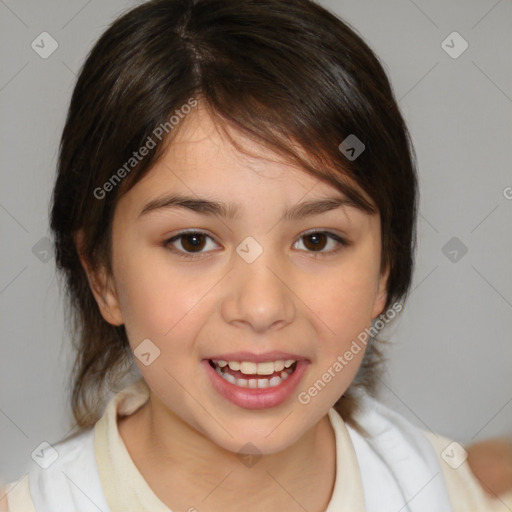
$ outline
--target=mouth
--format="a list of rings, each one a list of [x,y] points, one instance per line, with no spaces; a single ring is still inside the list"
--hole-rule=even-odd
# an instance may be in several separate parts
[[[258,361],[244,361],[213,359],[203,359],[202,365],[206,372],[213,389],[222,397],[237,406],[246,409],[261,409],[275,407],[285,402],[290,398],[297,387],[309,364],[309,360],[301,359]]]
[[[261,389],[276,387],[286,380],[297,368],[297,360],[284,360],[262,362],[258,363],[247,361],[238,362],[240,361],[208,360],[209,364],[221,378],[234,385],[242,388]]]

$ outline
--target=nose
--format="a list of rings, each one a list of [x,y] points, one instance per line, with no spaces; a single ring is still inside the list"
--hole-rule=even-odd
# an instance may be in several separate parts
[[[256,332],[264,332],[268,330],[278,330],[293,322],[296,313],[295,296],[290,285],[287,281],[282,266],[278,266],[270,256],[270,251],[265,251],[254,262],[248,263],[238,256],[235,259],[234,268],[228,275],[228,280],[225,284],[225,294],[222,302],[221,311],[224,321],[236,326],[249,327]]]

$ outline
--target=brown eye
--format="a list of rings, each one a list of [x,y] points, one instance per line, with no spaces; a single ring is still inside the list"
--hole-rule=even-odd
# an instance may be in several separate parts
[[[325,233],[315,233],[308,235],[304,236],[305,242],[306,240],[305,246],[309,249],[315,251],[323,249],[328,239]]]
[[[187,258],[201,257],[204,254],[208,252],[208,250],[203,250],[213,248],[217,245],[210,236],[205,233],[194,231],[182,232],[165,241],[163,245],[171,250],[178,255]],[[211,245],[209,247],[209,241]]]
[[[303,235],[299,238],[299,242],[301,241],[305,248],[306,252],[314,253],[318,253],[321,255],[327,255],[338,251],[349,244],[342,237],[330,232],[314,231]]]
[[[205,235],[198,233],[194,234],[181,235],[182,240],[181,244],[184,249],[189,252],[201,251],[205,245]]]

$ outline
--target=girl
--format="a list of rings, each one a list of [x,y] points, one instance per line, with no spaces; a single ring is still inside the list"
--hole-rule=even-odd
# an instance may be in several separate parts
[[[372,398],[381,365],[377,333],[400,312],[410,284],[413,261],[417,191],[412,146],[385,72],[374,54],[347,24],[309,0],[152,0],[123,15],[102,35],[85,62],[74,91],[62,139],[51,217],[57,263],[65,278],[77,334],[72,403],[77,430],[58,444],[41,446],[25,476],[5,488],[9,511],[300,511],[394,511],[429,512],[510,510],[510,496],[488,497],[467,465],[465,448],[438,435],[422,431]],[[134,363],[141,377],[129,386],[121,385]],[[103,411],[105,393],[118,389]]]

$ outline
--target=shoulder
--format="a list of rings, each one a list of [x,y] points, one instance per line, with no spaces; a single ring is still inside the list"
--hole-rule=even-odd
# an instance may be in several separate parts
[[[399,510],[404,509],[421,512],[452,512],[450,504],[449,494],[443,479],[438,477],[441,472],[438,460],[428,440],[421,431],[409,422],[406,418],[387,407],[379,401],[362,392],[357,395],[358,409],[353,416],[355,426],[347,426],[356,455],[362,482],[366,506],[370,510]]]
[[[18,480],[0,487],[0,512],[36,512],[30,493],[28,478],[28,474],[26,474]]]
[[[403,416],[372,397],[365,394],[361,396],[361,407],[355,418],[368,435],[363,436],[350,429],[353,440],[361,446],[364,442],[370,447],[367,451],[377,455],[393,473],[394,478],[400,481],[403,489],[409,488],[412,496],[419,492],[418,483],[425,483],[425,488],[416,496],[415,501],[427,494],[437,486],[436,494],[445,493],[454,512],[510,512],[512,503],[512,493],[493,498],[485,492],[472,472],[467,461],[467,453],[462,445],[445,437],[415,426]]]
[[[455,512],[464,511],[509,512],[512,507],[512,490],[498,496],[492,496],[486,493],[469,466],[467,459],[468,455],[464,446],[443,436],[438,435],[431,432],[424,431],[424,435],[428,438],[439,459],[445,481],[450,493]]]
[[[89,429],[67,440],[51,445],[45,442],[32,455],[32,460],[25,473],[20,479],[5,486],[5,492],[7,499],[7,511],[12,512],[30,512],[38,510],[67,511],[78,509],[84,511],[109,510],[102,491],[97,468],[94,449],[94,429]]]

